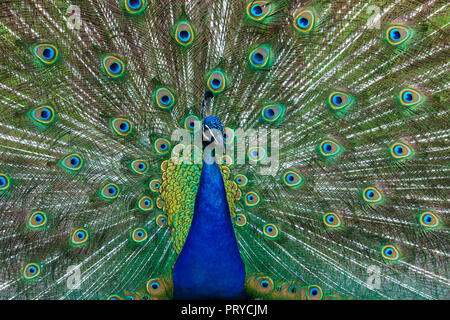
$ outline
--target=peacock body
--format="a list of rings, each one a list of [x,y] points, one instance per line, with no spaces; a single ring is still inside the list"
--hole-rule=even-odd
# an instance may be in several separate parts
[[[30,0],[0,2],[0,299],[311,299],[450,299],[448,212],[449,162],[448,42],[449,6],[446,1],[357,1],[223,0],[219,1],[111,0]]]

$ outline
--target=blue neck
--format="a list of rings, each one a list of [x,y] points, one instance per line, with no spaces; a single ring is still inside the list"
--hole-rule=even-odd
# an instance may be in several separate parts
[[[173,278],[175,299],[235,299],[244,298],[245,267],[240,255],[233,227],[230,216],[226,193],[220,169],[216,163],[206,165],[204,161],[202,169],[199,186],[195,201],[194,214],[189,233],[183,248],[174,266]]]

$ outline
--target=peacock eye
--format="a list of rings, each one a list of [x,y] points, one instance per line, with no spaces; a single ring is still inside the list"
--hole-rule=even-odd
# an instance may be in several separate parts
[[[383,197],[382,193],[376,188],[374,187],[369,187],[365,189],[364,189],[362,193],[365,201],[372,204],[379,203],[382,201],[383,201]]]
[[[138,201],[138,208],[143,211],[146,212],[147,212],[153,209],[153,203],[150,197],[146,196],[142,196]]]
[[[161,184],[160,180],[156,179],[155,179],[151,181],[150,180],[149,187],[152,192],[158,192],[161,185]]]
[[[335,141],[331,140],[326,140],[322,141],[319,147],[319,150],[322,155],[327,158],[336,156],[337,155],[342,152],[342,148],[343,149],[341,145]]]
[[[248,5],[247,4],[247,8],[246,12],[248,17],[252,20],[257,21],[261,21],[267,17],[271,12],[272,10],[272,6],[271,1],[250,1]]]
[[[189,46],[193,42],[195,37],[193,28],[192,27],[190,23],[186,21],[183,21],[178,23],[175,29],[175,38],[178,44],[182,45],[183,46]]]
[[[135,228],[131,233],[131,239],[134,243],[139,244],[141,244],[147,240],[148,236],[148,234],[146,230],[142,228]]]
[[[31,280],[37,278],[41,272],[40,267],[37,263],[32,263],[25,265],[25,267],[23,268],[23,272],[22,274],[24,279],[27,280]]]
[[[354,99],[353,97],[346,93],[340,91],[331,93],[328,99],[328,103],[331,108],[336,111],[344,109],[348,107],[353,103]]]
[[[382,257],[387,260],[392,261],[396,261],[400,259],[400,253],[398,249],[394,246],[392,245],[387,245],[381,248]]]
[[[167,216],[163,214],[161,214],[157,216],[156,221],[157,225],[161,227],[164,227],[167,223]]]
[[[263,107],[261,111],[261,117],[263,121],[271,123],[282,121],[281,120],[284,114],[285,109],[284,105],[275,104],[271,104]]]
[[[299,31],[303,33],[307,33],[311,31],[311,30],[314,26],[315,22],[315,13],[312,9],[308,8],[304,9],[300,9],[295,15],[294,22],[294,26],[297,31]]]
[[[81,245],[86,244],[89,238],[88,230],[81,228],[78,229],[74,230],[71,237],[71,241],[72,245]]]
[[[195,115],[191,115],[191,116],[186,117],[184,121],[184,125],[185,129],[193,133],[198,132],[200,128],[200,123],[201,123],[200,119],[196,116]]]
[[[307,299],[310,300],[321,300],[323,295],[322,290],[319,286],[315,285],[312,285],[307,288]]]
[[[247,153],[249,160],[256,162],[260,161],[265,157],[266,153],[265,149],[261,147],[250,147]]]
[[[408,145],[407,144],[398,142],[398,143],[393,144],[390,148],[390,152],[393,157],[398,160],[409,158],[414,154],[414,150]]]
[[[59,55],[58,50],[54,45],[50,44],[39,44],[34,46],[32,52],[33,50],[34,55],[43,63],[47,65],[51,65],[57,61]]]
[[[296,294],[298,291],[298,289],[296,285],[293,285],[289,286],[289,290],[288,288],[289,293],[294,294]]]
[[[259,196],[256,192],[251,191],[247,193],[245,197],[245,202],[246,206],[253,207],[251,206],[255,206],[260,202],[260,198]]]
[[[422,226],[426,228],[434,229],[435,228],[439,228],[441,224],[441,220],[439,216],[431,212],[423,212],[419,217],[419,221]]]
[[[226,127],[225,126],[223,136],[224,144],[229,145],[234,143],[235,135],[234,130],[230,128]]]
[[[174,94],[167,88],[160,88],[156,90],[155,95],[155,99],[158,107],[162,109],[168,109],[172,108],[175,104],[176,100]]]
[[[273,281],[270,277],[264,276],[260,276],[255,279],[256,285],[256,289],[262,294],[267,294],[273,291],[274,287],[274,285]]]
[[[147,283],[147,285],[146,285],[148,293],[152,296],[158,296],[164,293],[164,285],[161,279],[150,279]]]
[[[34,212],[29,216],[27,224],[27,227],[32,230],[39,229],[45,226],[47,222],[47,215],[45,212],[41,211],[38,211]]]
[[[103,186],[100,192],[100,196],[105,199],[107,200],[111,200],[117,198],[119,194],[120,191],[118,186],[115,184],[111,183],[104,186]]]
[[[130,121],[124,118],[115,118],[111,120],[111,125],[113,132],[121,136],[125,136],[129,135],[132,131],[132,125]]]
[[[222,158],[222,165],[225,166],[229,166],[233,164],[233,160],[232,159],[229,155],[224,155]]]
[[[146,4],[146,0],[125,0],[125,8],[128,13],[133,14],[138,14],[145,10]]]
[[[123,76],[125,72],[125,65],[123,61],[117,57],[112,55],[107,55],[102,58],[103,67],[107,74],[112,78],[119,78]]]
[[[241,227],[246,225],[247,221],[246,216],[242,214],[237,214],[236,217],[236,225]]]
[[[409,89],[405,89],[400,92],[400,103],[405,106],[414,106],[419,104],[423,102],[424,98],[424,96],[418,91],[414,89],[408,88]]]
[[[251,51],[248,58],[249,60],[250,65],[254,68],[259,69],[270,66],[271,54],[271,50],[269,46],[264,45],[257,48]]]
[[[8,176],[4,174],[0,174],[0,192],[5,191],[10,187],[10,180]]]
[[[116,295],[111,295],[106,299],[109,300],[122,300],[122,298],[120,296]]]
[[[207,80],[207,86],[212,93],[216,94],[220,93],[225,90],[226,82],[225,74],[221,71],[217,70],[212,72],[209,76]]]
[[[169,141],[166,139],[162,138],[158,138],[155,142],[154,145],[155,151],[159,154],[164,155],[162,154],[167,154],[169,150],[171,145]]]
[[[55,114],[54,110],[51,106],[47,105],[43,105],[38,107],[31,111],[31,115],[32,119],[38,122],[38,123],[46,125],[51,123],[55,118]]]
[[[235,181],[239,187],[243,187],[248,183],[248,179],[245,175],[239,174],[238,173],[235,177]]]
[[[131,162],[130,166],[133,171],[138,174],[144,174],[148,171],[149,167],[148,162],[144,160],[135,160]]]
[[[274,224],[270,223],[263,225],[263,232],[265,236],[271,239],[274,239],[278,237],[279,233],[278,227]]]
[[[80,155],[75,153],[74,154],[70,154],[63,158],[60,162],[63,168],[67,169],[71,171],[77,171],[81,169],[84,163],[84,162]]]
[[[340,216],[335,213],[326,213],[323,217],[323,221],[326,227],[331,228],[337,228],[341,226],[342,224],[342,220],[340,217]]]
[[[386,38],[389,43],[393,45],[399,45],[403,43],[410,38],[411,34],[411,29],[405,26],[399,25],[395,25],[389,27],[386,32]]]
[[[290,188],[295,189],[301,186],[304,182],[304,178],[297,172],[293,170],[288,170],[281,176],[281,180],[284,184]]]

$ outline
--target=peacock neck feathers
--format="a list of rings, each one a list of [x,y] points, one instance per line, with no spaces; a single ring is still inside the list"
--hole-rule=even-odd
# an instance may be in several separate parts
[[[189,233],[183,248],[175,264],[173,276],[174,288],[174,299],[235,299],[244,297],[245,268],[240,255],[232,223],[224,184],[219,166],[214,162],[210,164],[203,162],[199,185],[195,201],[194,214]]]

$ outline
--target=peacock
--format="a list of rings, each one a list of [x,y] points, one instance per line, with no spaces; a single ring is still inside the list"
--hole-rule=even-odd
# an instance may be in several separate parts
[[[213,299],[334,300],[345,299],[450,299],[449,183],[450,179],[449,108],[449,1],[440,0],[336,0],[2,0],[0,6],[0,299],[78,299],[121,300]]]

